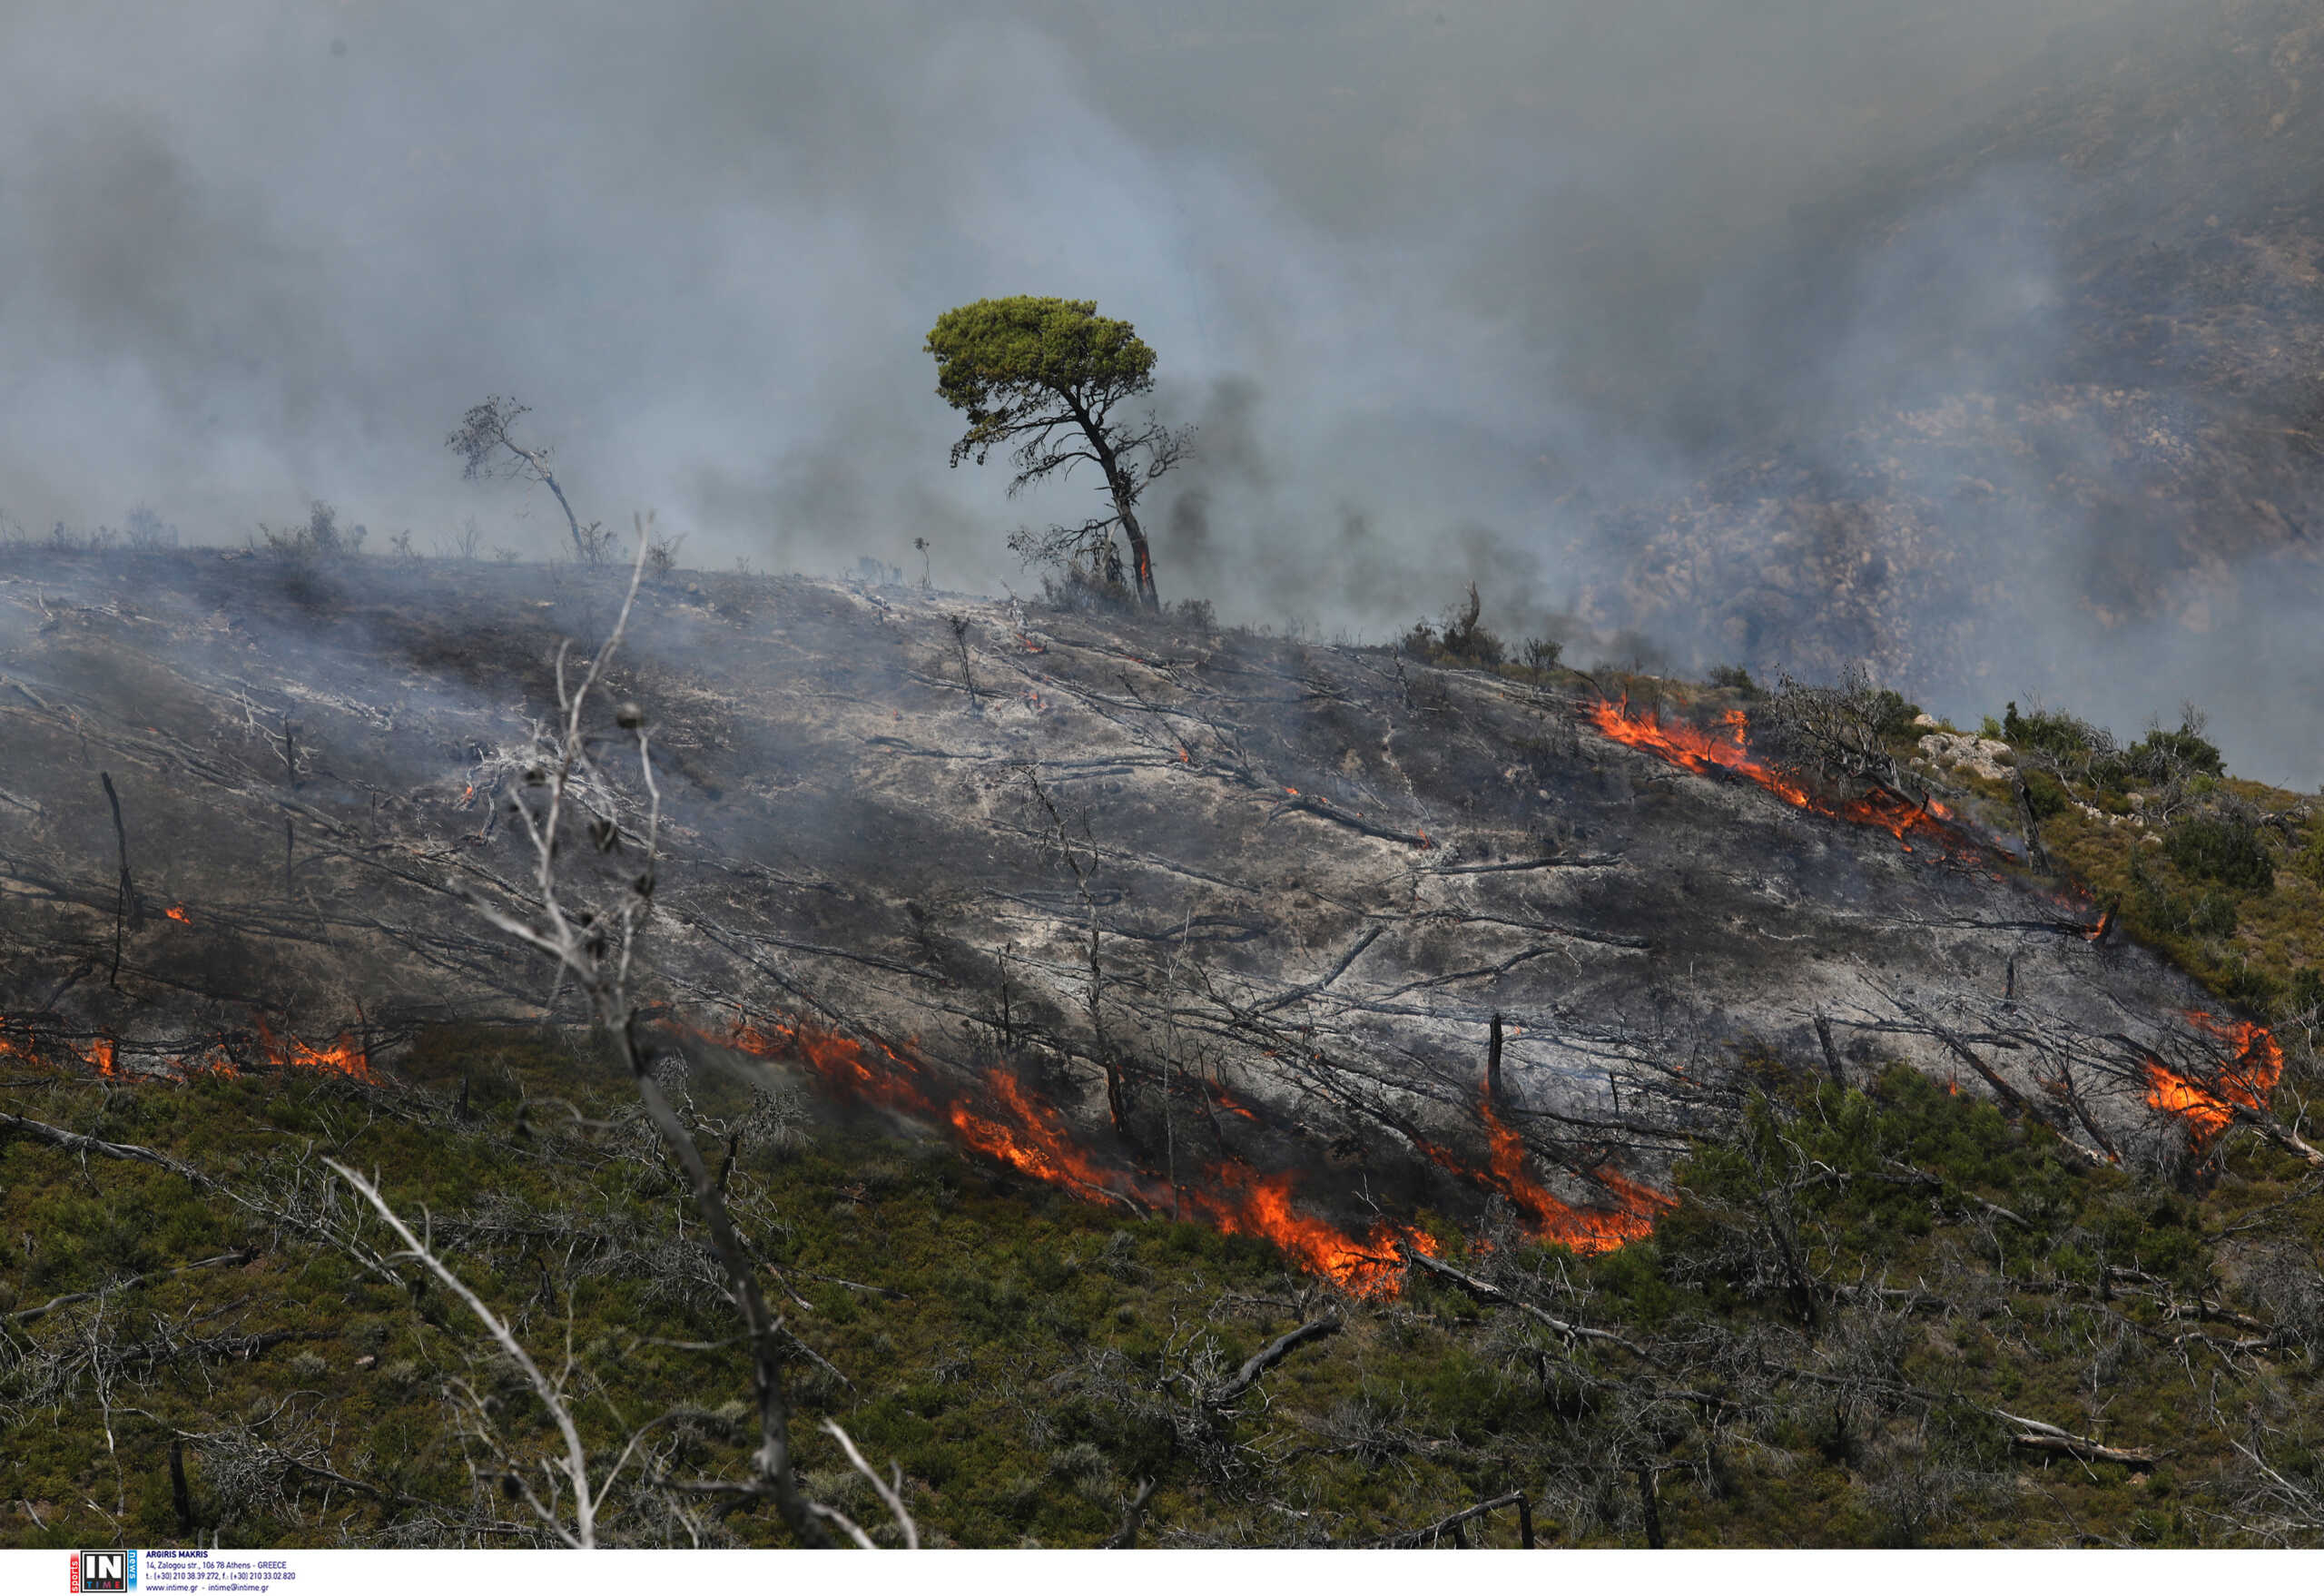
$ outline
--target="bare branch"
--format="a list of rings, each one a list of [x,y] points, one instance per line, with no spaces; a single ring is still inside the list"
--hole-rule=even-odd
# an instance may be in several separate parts
[[[528,1501],[542,1522],[575,1548],[595,1545],[595,1516],[599,1500],[591,1494],[586,1451],[560,1391],[541,1371],[505,1323],[413,1233],[370,1182],[334,1159],[324,1162],[369,1202],[405,1245],[406,1255],[418,1260],[468,1308],[526,1376],[555,1423],[566,1447],[565,1471],[576,1493],[575,1527],[570,1531],[525,1487]]]

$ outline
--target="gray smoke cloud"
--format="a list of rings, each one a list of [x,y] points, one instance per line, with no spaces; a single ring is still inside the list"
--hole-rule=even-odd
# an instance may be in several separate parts
[[[1165,596],[1207,595],[1226,616],[1383,635],[1479,581],[1502,629],[1583,628],[1673,657],[1806,658],[1807,622],[1771,605],[1736,633],[1706,593],[1639,598],[1635,507],[1683,501],[1718,463],[1779,442],[1811,469],[1856,469],[1847,437],[1862,414],[2034,382],[2065,359],[2055,213],[2072,175],[2005,168],[1935,194],[1845,258],[1824,253],[1853,196],[2040,84],[2199,9],[2195,0],[1828,0],[1270,4],[781,5],[214,0],[201,6],[23,0],[0,14],[0,512],[20,527],[113,522],[145,503],[198,540],[232,543],[324,498],[379,537],[408,527],[426,550],[476,517],[487,545],[555,556],[563,520],[537,489],[462,482],[442,434],[487,391],[521,395],[586,519],[655,507],[700,564],[831,571],[868,554],[958,587],[1027,586],[1003,543],[1019,519],[1078,517],[1079,484],[1011,506],[1000,471],[945,468],[954,425],[920,344],[940,310],[989,293],[1064,293],[1134,321],[1162,356],[1161,412],[1200,424],[1197,461],[1155,500]],[[1936,610],[1984,604],[1974,568],[2035,541],[2015,602],[2053,596],[2063,618],[2039,643],[1968,661],[1925,649],[1904,663],[1935,703],[1964,714],[2037,690],[2129,728],[2211,686],[2260,626],[2297,630],[2309,571],[2215,580],[2212,631],[2090,617],[2092,515],[2061,515],[2048,458],[2022,496],[2048,508],[1965,533]],[[2218,722],[2243,764],[2314,781],[2314,738],[2281,724],[2289,690]]]

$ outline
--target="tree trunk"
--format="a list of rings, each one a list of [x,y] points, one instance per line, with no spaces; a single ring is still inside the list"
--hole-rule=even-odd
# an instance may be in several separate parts
[[[1640,1464],[1635,1471],[1641,1501],[1642,1526],[1649,1549],[1661,1550],[1666,1544],[1659,1502],[1659,1483],[1654,1467]]]
[[[189,1484],[185,1469],[182,1438],[173,1437],[170,1443],[168,1460],[173,1507],[180,1534],[184,1537],[193,1534],[196,1528]]]
[[[1159,611],[1158,593],[1154,577],[1149,547],[1133,511],[1118,492],[1116,501],[1126,536],[1132,551],[1135,584],[1140,604],[1149,611]]]
[[[2015,797],[2024,826],[2028,860],[2034,869],[2046,873],[2052,867],[2039,837],[2039,823],[2026,783],[2022,773],[2012,770]]]
[[[575,514],[545,459],[537,451],[525,449],[507,439],[504,433],[502,441],[531,468],[549,489],[567,517],[569,532],[578,559],[586,563],[589,557]]]
[[[1845,1089],[1846,1082],[1846,1073],[1835,1043],[1828,1020],[1819,1011],[1814,1018],[1814,1027],[1830,1079],[1835,1085]]]
[[[1154,579],[1150,549],[1134,512],[1136,491],[1111,443],[1105,436],[1105,426],[1076,404],[1073,410],[1092,447],[1103,474],[1131,551],[1136,590],[1141,607],[1159,612],[1158,592]]]

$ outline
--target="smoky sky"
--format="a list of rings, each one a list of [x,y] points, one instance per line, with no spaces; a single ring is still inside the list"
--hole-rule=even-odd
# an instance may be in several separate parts
[[[14,527],[114,524],[143,504],[196,541],[234,544],[326,498],[348,523],[440,547],[473,517],[486,547],[554,556],[563,519],[537,489],[463,482],[443,434],[486,393],[520,396],[585,520],[655,508],[700,565],[831,572],[866,554],[955,587],[1030,589],[1004,539],[1023,520],[1079,519],[1084,483],[1009,502],[1001,469],[945,467],[957,418],[936,398],[923,337],[942,309],[989,294],[1059,293],[1131,320],[1159,352],[1164,419],[1199,424],[1195,461],[1153,504],[1166,596],[1208,596],[1226,616],[1380,636],[1477,582],[1512,633],[1583,607],[1619,627],[1603,512],[1671,493],[1777,422],[1813,436],[1911,381],[1986,388],[2054,358],[2055,261],[2037,227],[2058,176],[2003,171],[1907,222],[1905,252],[1824,291],[1787,263],[1790,221],[1956,133],[2057,68],[2059,44],[2192,12],[2194,0],[1695,0],[1225,4],[664,4],[207,0],[200,6],[20,0],[0,11],[0,511]],[[2173,706],[2207,668],[2197,641],[2181,686],[2073,669],[2073,646],[2028,652],[1992,692],[2085,688],[2117,720]],[[2307,773],[2306,756],[2252,745],[2262,764]]]

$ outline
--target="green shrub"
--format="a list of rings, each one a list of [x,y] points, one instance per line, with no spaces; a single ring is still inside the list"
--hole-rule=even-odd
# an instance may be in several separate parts
[[[2071,804],[2070,796],[2062,783],[2048,773],[2038,769],[2029,769],[2022,772],[2029,803],[2037,819],[2046,820],[2064,813]]]
[[[1883,739],[1911,739],[1916,733],[1915,723],[1923,713],[1921,706],[1908,701],[1893,689],[1882,688],[1876,694],[1874,704],[1875,728]]]
[[[2290,984],[2287,1005],[2290,1013],[2307,1014],[2324,1007],[2324,972],[2314,966],[2304,966],[2294,971]]]
[[[276,528],[261,523],[260,538],[265,552],[286,560],[303,561],[355,557],[359,554],[368,533],[362,525],[342,531],[337,524],[337,508],[320,499],[310,501],[306,525]]]
[[[2223,938],[2233,935],[2239,919],[2237,901],[2232,896],[2225,893],[2208,892],[2198,896],[2187,911],[2187,926],[2198,934]]]
[[[2165,835],[2164,852],[2173,863],[2189,875],[2211,880],[2245,892],[2261,892],[2272,885],[2275,869],[2273,857],[2261,839],[2257,826],[2246,817],[2228,814],[2198,814],[2177,822]]]
[[[2324,886],[2324,821],[2311,824],[2309,840],[2305,847],[2293,860],[2293,868],[2309,881]]]
[[[2223,774],[2222,756],[2218,747],[2201,735],[2202,718],[2199,712],[2189,711],[2177,730],[2152,729],[2143,739],[2119,752],[2102,752],[2090,763],[2091,778],[2105,786],[2118,789],[2161,784],[2181,775],[2216,778]]]
[[[2000,727],[2003,739],[2016,747],[2034,749],[2056,758],[2070,759],[2103,748],[2111,741],[2102,730],[2069,714],[2035,709],[2022,714],[2014,701],[2007,704]]]
[[[1215,608],[1211,601],[1206,599],[1184,599],[1172,606],[1171,616],[1175,624],[1183,628],[1207,634],[1218,630]]]
[[[1425,660],[1452,665],[1490,669],[1504,663],[1508,651],[1499,635],[1482,624],[1482,600],[1476,583],[1471,582],[1463,602],[1446,613],[1439,627],[1424,620],[1415,623],[1400,642],[1401,652]],[[1550,662],[1555,663],[1554,645]]]

